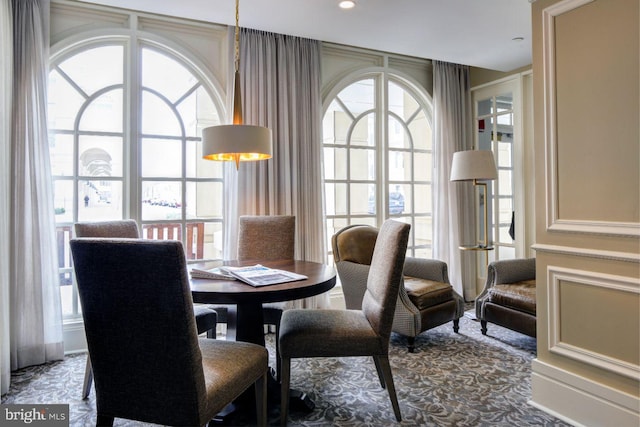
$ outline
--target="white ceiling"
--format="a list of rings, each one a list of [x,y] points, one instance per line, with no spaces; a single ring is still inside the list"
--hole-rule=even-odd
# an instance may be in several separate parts
[[[240,0],[240,26],[250,28],[419,57],[433,59],[502,71],[508,71],[531,64],[531,0],[356,0],[356,7],[350,10],[338,9],[338,0]],[[235,0],[84,0],[90,2],[223,24],[235,24]],[[512,40],[521,37],[522,41]]]

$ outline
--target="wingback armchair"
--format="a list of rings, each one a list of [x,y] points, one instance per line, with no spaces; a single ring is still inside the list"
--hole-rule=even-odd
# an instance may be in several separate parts
[[[484,289],[476,299],[476,317],[480,320],[482,333],[486,335],[488,322],[502,326],[536,338],[536,273],[535,258],[517,259],[495,261],[489,264],[487,272],[487,280]]]
[[[404,280],[400,288],[393,322],[392,331],[407,337],[409,353],[415,351],[415,337],[423,332],[451,321],[455,332],[459,330],[459,319],[464,315],[464,302],[461,296],[455,292],[449,282],[446,263],[438,260],[406,257],[404,265]],[[342,286],[347,309],[361,309],[374,248],[378,234],[378,228],[365,225],[350,225],[338,231],[332,238],[333,256]]]

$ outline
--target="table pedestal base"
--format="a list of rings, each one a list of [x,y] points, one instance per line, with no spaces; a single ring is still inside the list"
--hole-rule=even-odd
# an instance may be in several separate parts
[[[264,331],[264,317],[261,303],[240,303],[235,306],[230,306],[227,310],[227,340],[243,341],[265,346]],[[233,403],[224,408],[208,425],[213,426],[237,426],[250,425],[255,418],[255,397],[253,387],[251,387]],[[315,409],[315,404],[305,392],[290,389],[289,407],[291,412],[300,412],[309,413]],[[267,404],[269,408],[280,408],[280,384],[275,378],[275,371],[270,367],[267,379]]]
[[[303,392],[298,390],[292,389],[290,392],[289,407],[291,412],[303,412],[308,413],[312,412],[315,408],[315,403],[309,398],[307,394]]]

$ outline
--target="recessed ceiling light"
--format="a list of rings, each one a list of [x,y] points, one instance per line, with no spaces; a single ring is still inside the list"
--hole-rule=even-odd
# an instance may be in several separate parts
[[[511,40],[515,42],[520,42],[524,41],[524,37],[515,37]]]
[[[339,2],[339,7],[343,9],[350,9],[354,7],[355,5],[355,1],[351,0],[343,0]]]

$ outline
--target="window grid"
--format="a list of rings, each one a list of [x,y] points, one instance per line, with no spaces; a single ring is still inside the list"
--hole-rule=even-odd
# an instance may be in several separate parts
[[[217,109],[201,81],[194,82],[172,101],[159,90],[145,87],[138,81],[129,82],[126,76],[140,76],[135,67],[145,65],[144,61],[127,61],[128,44],[121,42],[90,42],[77,46],[52,59],[49,105],[50,150],[55,194],[56,220],[61,293],[65,320],[79,319],[81,315],[68,242],[72,236],[72,227],[74,222],[135,218],[140,224],[142,237],[158,239],[177,239],[183,241],[187,257],[192,260],[219,259],[222,249],[222,166],[218,163],[192,160],[191,177],[187,172],[187,156],[198,156],[201,150],[199,132],[202,127],[220,123]],[[180,164],[177,176],[161,176],[143,177],[141,167],[144,161],[143,141],[149,140],[180,144]],[[143,91],[163,100],[179,126],[179,132],[138,132],[138,124],[154,122],[154,118],[141,102]],[[144,183],[161,186],[171,182],[179,185],[180,199],[154,208],[165,213],[145,218],[141,189]],[[99,68],[95,63],[96,53],[114,56],[125,65]],[[183,68],[193,79],[198,80],[187,63],[158,48],[155,53]],[[184,106],[190,101],[196,113],[191,119],[192,130],[187,131],[183,117],[190,108]],[[163,155],[153,149],[154,160],[170,164],[178,159],[163,159]],[[132,43],[141,59],[146,48],[143,44],[137,45]],[[199,201],[198,197],[203,192],[200,186],[215,190]],[[219,206],[220,215],[211,214],[210,205]],[[132,110],[127,112],[127,99],[134,100]],[[193,214],[188,215],[187,202],[193,203]],[[118,83],[99,86],[100,79]],[[105,69],[117,74],[108,76]],[[214,118],[202,119],[207,113]]]
[[[350,224],[364,224],[380,226],[385,218],[394,218],[412,225],[408,255],[430,257],[432,232],[431,193],[431,175],[417,179],[417,155],[424,155],[430,163],[432,152],[428,143],[422,142],[422,147],[417,147],[413,139],[425,136],[410,129],[420,116],[425,120],[426,129],[424,133],[430,137],[431,131],[425,108],[415,100],[416,96],[406,86],[383,73],[373,78],[366,77],[347,86],[331,100],[323,121],[325,164],[325,188],[327,204],[327,239],[329,249],[331,236],[341,228]],[[365,178],[353,176],[354,151],[358,149],[370,151],[374,158],[367,166],[369,175]],[[394,89],[415,104],[407,108],[405,103],[400,103],[404,117],[390,109],[389,88],[395,85]],[[376,86],[369,95],[367,107],[358,112],[352,110],[366,103],[362,99],[354,100],[344,99],[350,96],[356,99],[358,94],[354,87],[367,85]],[[368,127],[369,131],[366,139],[356,139],[358,120],[369,114],[374,114],[376,118]],[[336,187],[342,187],[344,194],[344,209],[337,209],[338,198],[342,196]],[[337,130],[342,124],[341,114],[349,120],[342,137]],[[390,141],[397,136],[393,133],[395,128],[400,128],[399,134],[403,137],[402,143]],[[362,194],[353,195],[368,185],[364,203]],[[336,157],[343,154],[343,163],[339,165]],[[402,198],[402,205],[391,205]],[[343,174],[340,170],[341,165],[345,165]],[[416,206],[426,206],[421,211]]]
[[[489,218],[488,226],[490,239],[495,249],[492,253],[488,254],[489,260],[513,258],[515,254],[515,243],[508,232],[512,219],[512,215],[515,210],[514,199],[514,180],[513,113],[513,97],[511,93],[507,93],[480,100],[476,105],[476,146],[480,149],[487,149],[493,151],[499,178],[487,183],[488,196]],[[482,235],[482,230],[478,230],[478,235]]]

